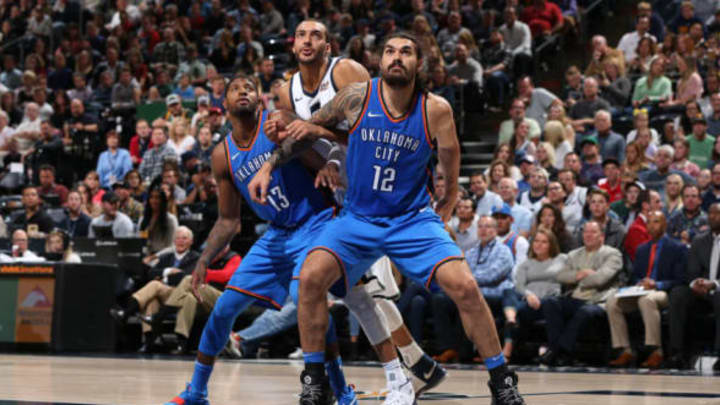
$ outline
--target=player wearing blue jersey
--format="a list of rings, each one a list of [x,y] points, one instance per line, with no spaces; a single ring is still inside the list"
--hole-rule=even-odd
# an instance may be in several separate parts
[[[524,401],[517,390],[517,376],[507,368],[500,346],[492,315],[459,249],[444,230],[442,219],[450,219],[457,193],[460,155],[451,107],[443,98],[422,91],[416,78],[423,61],[417,41],[412,35],[401,34],[391,36],[382,47],[381,78],[368,83],[350,85],[339,91],[335,98],[319,110],[308,122],[297,120],[288,125],[275,125],[275,130],[287,133],[283,143],[258,172],[249,185],[250,198],[267,204],[270,173],[320,136],[327,136],[327,130],[345,119],[352,125],[347,139],[348,147],[347,164],[348,186],[343,213],[325,228],[306,258],[301,270],[298,313],[302,349],[306,354],[324,351],[322,331],[328,321],[324,298],[329,289],[341,296],[357,281],[368,266],[383,255],[387,255],[404,274],[428,286],[437,283],[457,305],[467,334],[484,359],[491,376],[489,383],[494,405],[523,405]],[[438,217],[429,207],[430,199],[428,187],[432,177],[428,166],[435,147],[444,172],[448,196],[437,204]],[[314,389],[325,378],[322,364],[306,362],[303,392]],[[300,404],[312,405],[319,402],[305,401]]]
[[[207,405],[207,385],[216,357],[223,347],[236,317],[253,302],[278,310],[286,299],[294,270],[305,254],[308,244],[331,219],[334,209],[330,201],[313,187],[314,176],[305,166],[321,167],[324,162],[318,155],[313,165],[314,151],[309,151],[302,156],[304,163],[295,158],[274,174],[265,206],[254,203],[248,198],[247,187],[249,182],[277,146],[267,138],[261,127],[269,115],[258,106],[259,94],[256,82],[250,76],[238,75],[228,84],[224,101],[233,130],[212,152],[212,169],[218,184],[219,194],[218,202],[219,216],[206,242],[206,246],[193,273],[193,294],[202,302],[196,291],[204,281],[208,262],[239,232],[241,200],[244,196],[257,215],[270,223],[268,230],[251,248],[228,283],[225,291],[218,300],[203,331],[192,380],[185,391],[166,404],[173,405]],[[325,380],[319,396],[324,405],[334,404],[334,397],[329,388],[330,384],[340,399],[348,392],[350,401],[340,404],[356,404],[354,393],[345,383],[340,366],[340,358],[334,355],[329,358],[327,366],[333,380]],[[337,346],[332,324],[327,333],[329,346]],[[319,360],[326,361],[323,354]]]

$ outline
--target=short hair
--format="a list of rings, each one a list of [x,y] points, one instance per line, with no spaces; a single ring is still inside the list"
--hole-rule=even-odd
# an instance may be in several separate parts
[[[560,170],[557,172],[558,179],[560,175],[564,173],[570,173],[572,176],[574,181],[577,182],[578,178],[578,174],[572,170],[568,168],[564,168]]]
[[[42,171],[48,171],[52,172],[53,175],[55,175],[56,171],[55,167],[49,164],[42,164],[39,168],[39,172]]]
[[[688,189],[693,188],[697,190],[699,196],[701,193],[700,187],[696,184],[688,183],[683,186],[681,193],[682,196],[684,196],[685,191]]]
[[[513,190],[518,191],[519,188],[518,187],[517,181],[511,177],[503,177],[500,181],[500,182],[504,181],[508,181],[511,185],[513,189]]]
[[[602,115],[606,116],[608,120],[610,120],[612,123],[612,117],[610,113],[606,110],[601,109],[596,112],[594,116],[596,118]]]
[[[661,151],[669,154],[671,159],[673,159],[675,154],[675,151],[673,147],[669,145],[661,145],[657,150],[657,152],[661,152]]]
[[[477,203],[476,200],[468,196],[463,196],[460,200],[460,202],[465,201],[471,201],[471,204],[473,212],[476,211],[477,207]]]
[[[260,87],[255,77],[250,75],[242,72],[235,73],[225,88],[225,96],[226,98],[231,84],[236,80],[242,79],[251,82],[255,88],[256,91],[259,95],[260,91]]]
[[[603,235],[605,234],[605,230],[603,225],[601,224],[597,220],[591,219],[587,221],[586,221],[584,225],[583,224],[583,229],[589,224],[596,224]]]
[[[182,225],[176,229],[174,237],[177,236],[178,233],[183,232],[187,233],[189,235],[190,239],[194,239],[194,235],[192,230],[189,227]]]
[[[594,187],[587,192],[587,196],[586,200],[590,200],[593,195],[599,195],[603,197],[606,201],[606,202],[610,202],[610,198],[609,194],[605,190],[595,187]]]

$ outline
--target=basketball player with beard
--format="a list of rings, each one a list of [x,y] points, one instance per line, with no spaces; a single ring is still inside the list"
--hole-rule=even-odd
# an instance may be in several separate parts
[[[460,250],[444,229],[443,219],[449,220],[457,196],[460,155],[451,107],[445,100],[423,90],[417,78],[422,62],[421,50],[414,35],[394,34],[389,37],[381,49],[381,76],[368,83],[351,84],[342,89],[308,121],[296,120],[288,124],[278,121],[264,126],[270,136],[286,137],[247,186],[254,202],[267,204],[273,170],[287,163],[294,155],[308,148],[320,137],[348,143],[347,164],[348,186],[343,212],[327,225],[308,253],[300,273],[298,317],[302,348],[307,359],[301,378],[303,384],[300,405],[312,405],[321,403],[313,393],[320,389],[325,373],[323,364],[311,357],[324,351],[323,331],[328,323],[325,297],[328,291],[341,297],[361,278],[366,269],[383,255],[387,255],[403,274],[429,287],[437,285],[456,303],[466,332],[484,359],[490,374],[489,386],[493,405],[525,405],[517,389],[517,375],[508,369],[500,345],[492,315]],[[436,206],[437,215],[430,207],[431,156],[436,151],[445,176],[447,195]],[[350,123],[350,133],[342,140],[339,134],[327,131],[343,121]]]
[[[364,67],[353,60],[336,57],[329,57],[330,51],[327,29],[323,23],[312,20],[305,20],[298,25],[295,32],[293,51],[300,68],[280,90],[278,109],[292,111],[305,121],[333,98],[338,91],[351,84],[370,81],[370,76]],[[394,303],[389,300],[399,298],[400,292],[393,277],[390,262],[386,258],[382,258],[372,266],[368,274],[370,282],[365,286],[355,286],[344,300],[352,305],[368,291],[376,298],[377,305],[374,311],[380,311],[391,334],[393,343],[401,353],[404,366],[412,373],[412,381],[416,397],[438,385],[446,378],[446,371],[418,346],[405,326],[402,317]],[[338,171],[344,160],[344,147],[339,145],[334,146],[331,153],[327,151],[330,142],[320,137],[322,143],[314,145],[318,152],[334,158],[323,171]],[[365,320],[370,314],[361,311],[356,315],[371,343],[376,346],[380,337],[377,331],[370,330],[372,323]],[[340,132],[348,130],[347,122],[342,122],[332,130]],[[342,197],[338,196],[338,203],[342,205]],[[386,359],[380,359],[387,364]]]
[[[202,302],[196,291],[204,283],[208,263],[240,230],[241,198],[245,199],[258,217],[270,223],[268,230],[251,248],[228,283],[226,289],[218,300],[203,331],[192,379],[184,391],[165,405],[207,405],[207,385],[216,357],[224,346],[236,317],[253,303],[280,310],[292,285],[293,273],[305,255],[309,240],[314,240],[332,217],[335,208],[322,193],[314,188],[314,177],[308,168],[322,167],[325,161],[312,150],[275,172],[266,206],[250,201],[247,185],[259,168],[277,146],[263,133],[263,124],[268,118],[268,113],[260,108],[258,86],[251,76],[238,74],[228,84],[224,103],[233,129],[212,152],[211,162],[219,193],[218,204],[219,216],[206,242],[206,246],[193,272],[193,294]],[[325,382],[338,394],[338,404],[357,405],[354,391],[344,383],[339,357],[333,356],[327,369],[333,380]],[[332,324],[327,328],[328,349],[337,354],[337,339]],[[335,404],[335,396],[328,390],[324,390],[322,405]],[[290,293],[297,302],[297,281]]]

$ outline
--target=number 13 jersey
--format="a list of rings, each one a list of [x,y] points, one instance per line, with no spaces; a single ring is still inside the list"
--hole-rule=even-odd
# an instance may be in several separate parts
[[[415,94],[407,113],[401,117],[392,117],[386,107],[382,97],[383,80],[375,78],[370,83],[361,115],[349,133],[346,167],[349,183],[343,206],[357,215],[383,217],[394,216],[428,207],[431,199],[432,174],[431,161],[433,149],[427,125],[426,104],[426,94],[419,92]]]
[[[272,180],[267,191],[267,205],[258,204],[249,199],[248,184],[266,160],[270,157],[276,146],[264,133],[263,126],[268,114],[263,110],[255,134],[247,147],[239,147],[232,138],[232,133],[227,134],[224,141],[227,160],[234,185],[241,193],[253,211],[262,219],[282,228],[294,228],[301,225],[312,216],[332,206],[332,199],[325,196],[314,187],[314,178],[297,158],[272,172]]]

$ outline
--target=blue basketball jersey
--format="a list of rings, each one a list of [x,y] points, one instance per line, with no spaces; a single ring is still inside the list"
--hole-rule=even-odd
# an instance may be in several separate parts
[[[370,82],[370,86],[361,115],[349,134],[346,168],[348,177],[348,187],[344,203],[344,207],[357,214],[367,216],[393,216],[429,206],[431,198],[430,187],[432,178],[430,164],[433,148],[428,131],[425,111],[426,95],[420,92],[416,94],[409,110],[404,116],[397,118],[391,117],[382,99],[381,91],[383,84],[382,79],[376,78]]]
[[[268,204],[264,205],[253,202],[250,198],[248,190],[248,185],[254,175],[271,155],[277,145],[268,139],[263,130],[263,125],[268,113],[264,111],[258,124],[256,132],[248,147],[240,147],[232,140],[232,132],[225,136],[225,142],[226,156],[235,187],[239,190],[254,212],[262,219],[282,228],[293,228],[299,226],[312,216],[331,206],[332,202],[314,187],[314,179],[305,167],[296,159],[272,172],[272,180],[268,188],[267,195]]]

